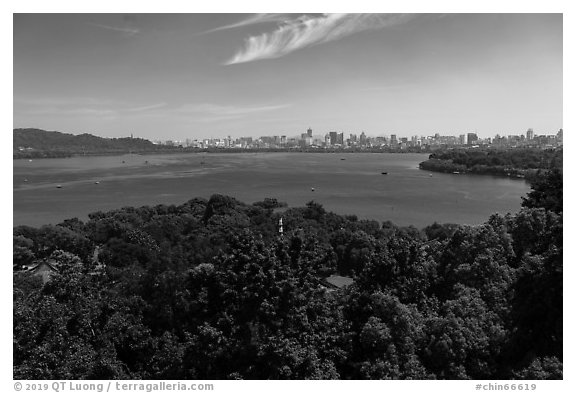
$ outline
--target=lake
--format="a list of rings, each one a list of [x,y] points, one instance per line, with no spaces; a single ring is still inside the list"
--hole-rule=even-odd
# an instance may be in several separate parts
[[[418,169],[418,164],[428,158],[425,154],[345,153],[210,153],[155,155],[91,156],[60,159],[13,160],[13,225],[39,226],[50,223],[54,224],[75,216],[86,221],[88,213],[100,210],[105,211],[122,207],[164,204],[181,204],[195,197],[209,198],[213,194],[218,193],[232,196],[243,202],[250,203],[269,197],[287,202],[290,207],[303,206],[309,201],[313,200],[323,205],[326,210],[381,221],[389,220],[399,225],[412,225],[421,228],[434,222],[446,223],[477,224],[485,222],[492,213],[516,212],[520,209],[521,199],[531,189],[524,180],[488,176],[434,173]]]

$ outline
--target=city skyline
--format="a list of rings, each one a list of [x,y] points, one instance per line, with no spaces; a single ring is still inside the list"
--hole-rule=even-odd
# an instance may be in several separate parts
[[[444,138],[457,138],[467,135],[473,134],[485,141],[490,141],[497,138],[526,138],[529,133],[533,137],[556,137],[559,133],[563,134],[563,129],[553,130],[545,130],[539,132],[531,127],[524,131],[498,132],[491,135],[480,135],[476,132],[466,131],[447,133],[441,131],[429,133],[428,134],[415,132],[404,134],[394,132],[368,133],[364,131],[351,130],[343,131],[342,130],[320,131],[315,130],[308,126],[305,130],[297,130],[292,133],[274,133],[266,135],[237,135],[233,137],[225,133],[218,135],[211,135],[197,138],[189,136],[185,136],[179,139],[170,137],[165,135],[158,135],[146,138],[128,130],[122,134],[122,132],[115,136],[109,137],[95,133],[85,133],[93,136],[107,138],[137,138],[149,140],[156,143],[173,142],[183,142],[187,140],[220,140],[229,139],[234,140],[250,138],[256,140],[261,138],[280,137],[297,140],[302,139],[306,133],[312,133],[311,137],[315,140],[324,139],[331,134],[342,134],[345,140],[350,137],[355,137],[360,138],[363,134],[366,138],[373,139],[408,138],[429,139],[441,137]],[[64,132],[60,130],[45,130],[35,127],[18,127],[13,130],[24,129],[37,129],[49,132],[60,132],[66,134],[79,135],[83,133]]]
[[[475,132],[481,137],[522,133],[532,127],[537,134],[552,134],[562,127],[562,14],[241,14],[14,14],[14,128],[34,127],[77,134],[86,132],[105,137],[121,137],[130,133],[146,139],[176,139],[255,135],[297,135],[309,126],[321,133],[332,131],[374,135],[395,134],[408,136]]]
[[[456,135],[442,135],[438,133],[426,136],[422,135],[413,135],[409,136],[393,134],[375,136],[365,134],[337,132],[333,131],[323,134],[314,134],[312,129],[308,128],[306,133],[302,133],[300,136],[274,135],[227,137],[215,137],[195,139],[186,138],[185,140],[159,139],[152,140],[153,143],[175,146],[201,148],[213,147],[236,148],[305,148],[309,147],[318,148],[328,148],[332,147],[345,148],[400,148],[400,149],[417,147],[466,146],[478,147],[479,145],[505,147],[527,146],[545,148],[563,146],[563,129],[559,129],[556,133],[538,134],[531,127],[525,133],[519,134],[495,135],[491,137],[480,137],[475,133],[468,133]]]

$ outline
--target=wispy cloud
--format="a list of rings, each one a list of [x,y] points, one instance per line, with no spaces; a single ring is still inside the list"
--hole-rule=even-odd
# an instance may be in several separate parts
[[[191,112],[219,116],[241,116],[272,111],[285,108],[291,106],[287,104],[256,106],[242,106],[220,105],[203,103],[205,104],[190,104],[182,106],[176,111],[188,113]]]
[[[359,91],[363,92],[374,91],[388,91],[393,90],[404,89],[408,87],[413,87],[418,85],[415,81],[399,81],[395,83],[384,84],[359,88]]]
[[[70,118],[111,120],[133,118],[152,118],[157,119],[177,117],[181,121],[190,121],[196,123],[208,123],[228,122],[248,117],[252,121],[259,121],[282,109],[291,107],[291,104],[282,103],[241,105],[225,105],[206,102],[202,103],[193,103],[173,104],[165,102],[139,103],[129,102],[107,98],[83,97],[19,97],[14,99],[14,112],[15,118],[59,118],[66,117]]]
[[[219,31],[232,29],[250,25],[272,22],[283,22],[287,20],[287,17],[283,14],[256,14],[249,17],[238,22],[226,25],[205,31],[199,34],[206,34]]]
[[[125,109],[126,112],[147,112],[152,111],[158,109],[164,108],[168,105],[165,103],[157,103],[159,104],[155,104],[137,107],[133,107]]]
[[[139,114],[152,113],[167,106],[165,102],[139,106],[135,106],[129,103],[108,99],[98,99],[90,97],[79,97],[69,98],[55,97],[51,98],[45,97],[37,98],[19,98],[14,100],[14,108],[15,112],[28,115],[41,116],[45,115],[60,116],[105,116]]]
[[[51,106],[45,106],[40,108],[15,108],[15,112],[22,114],[36,116],[109,116],[117,114],[117,111],[111,109],[97,108],[86,107],[66,108]]]
[[[283,22],[272,32],[249,37],[245,42],[245,47],[241,50],[230,60],[224,64],[229,65],[264,59],[278,58],[297,50],[310,46],[337,40],[355,33],[367,30],[382,28],[407,22],[415,16],[403,14],[324,14],[319,16],[301,16],[295,19]]]
[[[140,33],[140,29],[133,27],[123,27],[113,26],[95,23],[93,22],[89,22],[90,25],[101,28],[102,29],[114,31],[119,32],[127,36],[132,36],[136,35]]]

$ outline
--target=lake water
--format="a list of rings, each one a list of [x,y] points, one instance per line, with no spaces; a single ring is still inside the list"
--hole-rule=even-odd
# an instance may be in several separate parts
[[[195,197],[207,198],[216,193],[232,196],[243,202],[250,203],[269,197],[287,202],[290,207],[304,206],[310,199],[320,203],[329,211],[382,221],[389,220],[399,225],[414,225],[421,228],[434,222],[470,224],[484,223],[493,212],[506,213],[520,210],[521,198],[531,189],[523,180],[472,175],[432,173],[418,169],[418,164],[428,157],[423,154],[328,153],[200,153],[167,155],[134,155],[95,157],[76,157],[63,159],[13,160],[13,224],[37,226],[49,223],[58,223],[67,218],[76,217],[86,221],[88,212],[105,211],[122,207],[164,204],[180,204]]]

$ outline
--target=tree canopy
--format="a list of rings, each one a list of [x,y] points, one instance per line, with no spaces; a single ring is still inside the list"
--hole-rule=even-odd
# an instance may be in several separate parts
[[[14,379],[555,379],[562,378],[562,212],[549,203],[526,205],[518,214],[491,215],[483,225],[474,226],[435,223],[421,230],[330,213],[314,200],[303,207],[286,208],[282,202],[270,199],[249,205],[222,194],[207,199],[195,198],[183,204],[134,207],[90,214],[88,221],[68,220],[54,226],[14,228],[14,369]],[[58,269],[45,284],[27,268],[44,260]],[[325,279],[334,274],[353,278],[354,284],[338,289],[326,284]],[[278,219],[283,218],[284,234],[278,233]],[[530,200],[549,199],[529,196]]]

